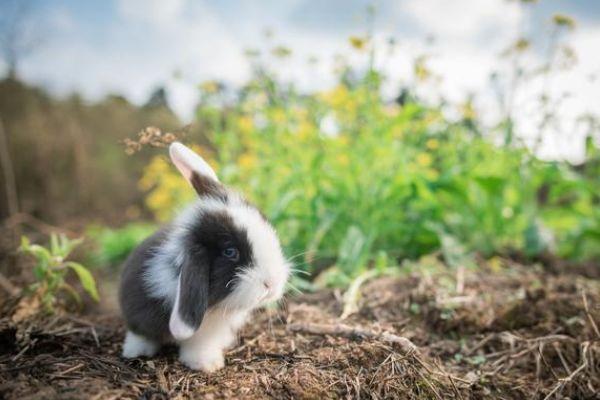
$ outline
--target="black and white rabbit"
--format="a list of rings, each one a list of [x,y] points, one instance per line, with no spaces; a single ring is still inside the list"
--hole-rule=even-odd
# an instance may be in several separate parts
[[[253,309],[281,298],[290,270],[288,263],[284,257],[275,230],[260,212],[237,193],[223,186],[210,166],[198,155],[180,143],[173,143],[169,149],[171,160],[200,196],[197,201],[179,215],[173,223],[161,229],[136,248],[125,263],[119,294],[121,308],[128,328],[123,347],[123,357],[153,356],[163,343],[174,342],[179,345],[180,361],[192,369],[211,372],[224,366],[223,351],[234,342],[237,330],[242,326]]]

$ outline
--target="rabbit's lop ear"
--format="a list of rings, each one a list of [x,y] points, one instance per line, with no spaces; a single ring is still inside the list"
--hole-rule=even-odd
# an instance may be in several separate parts
[[[203,158],[186,146],[178,142],[175,142],[170,145],[169,150],[170,158],[179,171],[194,188],[199,195],[210,195],[217,196],[222,194],[224,189],[220,183],[216,174],[207,162]]]
[[[208,259],[200,254],[190,257],[189,255],[184,262],[179,277],[176,295],[169,322],[169,329],[173,337],[179,341],[190,338],[199,328],[208,306],[209,290],[209,268]]]
[[[172,161],[184,177],[191,182],[193,174],[193,172],[211,179],[217,182],[219,181],[215,172],[210,166],[202,157],[186,146],[178,142],[175,142],[170,145],[169,150],[170,156]]]

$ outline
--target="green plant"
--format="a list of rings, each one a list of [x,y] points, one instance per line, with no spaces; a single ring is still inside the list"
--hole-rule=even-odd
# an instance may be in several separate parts
[[[30,242],[29,238],[22,236],[19,250],[33,257],[35,261],[33,272],[37,281],[29,286],[29,294],[40,296],[42,303],[47,311],[53,311],[58,299],[58,293],[62,290],[67,292],[74,298],[77,303],[81,303],[80,296],[72,286],[67,283],[65,277],[70,270],[76,274],[83,288],[95,301],[99,301],[99,297],[94,278],[87,268],[79,263],[66,260],[73,250],[82,243],[82,239],[71,240],[64,235],[58,235],[53,233],[50,237],[50,244],[48,248]]]
[[[255,61],[255,73],[233,102],[229,94],[213,89],[219,85],[203,85],[196,117],[209,141],[205,150],[223,182],[240,189],[266,213],[277,229],[287,254],[299,263],[298,268],[320,276],[316,283],[347,287],[376,266],[378,257],[388,258],[393,269],[405,259],[413,259],[432,253],[440,254],[451,268],[472,266],[474,255],[518,254],[532,258],[547,254],[574,260],[596,260],[600,258],[600,230],[598,162],[600,152],[595,142],[589,139],[585,164],[577,168],[565,161],[546,161],[536,157],[535,146],[525,146],[514,122],[514,114],[523,111],[510,101],[524,77],[520,77],[507,94],[510,106],[496,126],[487,126],[477,113],[471,96],[465,103],[451,104],[445,99],[436,104],[419,99],[417,86],[435,78],[423,55],[414,61],[415,86],[404,88],[398,101],[388,101],[381,93],[386,77],[373,66],[374,42],[354,36],[349,43],[369,60],[367,69],[340,63],[337,85],[323,92],[302,93],[291,84],[279,80],[269,61]],[[182,199],[193,198],[193,192],[164,157],[156,157],[147,167],[140,187],[148,191],[146,204],[160,220],[170,217]],[[510,51],[515,71],[520,69],[521,57],[530,47],[529,41],[519,40]],[[546,77],[557,72],[555,52],[537,74]],[[599,131],[596,119],[587,117],[591,137]],[[542,114],[554,114],[552,107],[534,102]],[[538,128],[540,136],[546,136],[550,123],[543,121]],[[570,22],[563,19],[556,22],[560,34]],[[448,108],[459,112],[458,118],[447,112]]]
[[[87,229],[87,235],[95,243],[95,248],[90,255],[89,263],[95,266],[105,267],[106,266],[115,266],[124,261],[131,251],[147,237],[155,231],[156,227],[154,224],[146,223],[131,223],[120,228],[114,229],[101,226],[92,226]]]

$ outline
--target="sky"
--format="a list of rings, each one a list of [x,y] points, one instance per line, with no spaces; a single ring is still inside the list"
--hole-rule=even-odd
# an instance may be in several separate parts
[[[282,44],[294,51],[289,59],[272,62],[272,66],[283,79],[293,81],[302,91],[321,90],[331,87],[335,82],[333,71],[335,54],[343,54],[355,65],[366,65],[366,56],[351,49],[348,39],[351,35],[365,35],[371,25],[377,49],[376,65],[389,77],[383,92],[391,98],[398,90],[398,86],[411,82],[413,59],[424,52],[430,55],[427,63],[441,80],[423,89],[423,96],[432,98],[441,95],[453,101],[462,101],[471,93],[477,94],[476,105],[491,123],[497,115],[496,96],[489,78],[492,72],[504,68],[498,55],[522,32],[534,38],[537,44],[529,60],[531,65],[542,62],[546,53],[552,14],[563,13],[577,19],[577,29],[565,37],[577,53],[578,63],[576,67],[555,77],[551,83],[552,94],[558,97],[565,90],[571,93],[558,110],[566,122],[540,150],[543,157],[581,160],[583,128],[574,122],[577,116],[586,112],[600,113],[600,82],[589,79],[600,73],[600,0],[541,0],[534,6],[524,6],[515,0],[223,0],[216,1],[197,0],[38,0],[34,3],[34,29],[41,39],[35,50],[21,62],[19,75],[27,81],[44,87],[55,94],[65,96],[76,91],[92,101],[113,93],[121,94],[136,104],[143,104],[157,86],[167,87],[171,106],[185,123],[192,118],[198,95],[198,84],[207,80],[220,80],[234,87],[242,84],[250,77],[251,68],[245,52],[248,48],[265,49]],[[524,137],[531,137],[536,130],[541,116],[531,101],[548,82],[541,80],[522,90],[515,102],[523,105],[517,122]],[[396,40],[395,52],[388,55],[386,44],[390,36]],[[372,3],[376,8],[374,20],[370,22],[366,10]],[[314,56],[320,61],[315,65],[306,61]],[[0,73],[7,66],[0,61]]]

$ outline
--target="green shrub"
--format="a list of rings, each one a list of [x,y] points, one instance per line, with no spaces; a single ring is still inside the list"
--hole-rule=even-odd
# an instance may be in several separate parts
[[[147,237],[151,235],[157,227],[153,224],[147,223],[132,223],[120,228],[116,229],[100,226],[93,226],[88,229],[88,235],[94,243],[94,250],[91,252],[90,259],[91,264],[102,267],[111,266],[116,266],[123,262],[132,250]]]
[[[76,274],[83,288],[94,300],[98,301],[99,297],[94,278],[87,268],[76,262],[67,260],[71,252],[81,243],[82,239],[72,240],[63,235],[52,234],[50,238],[50,244],[49,248],[35,244],[31,244],[28,237],[22,236],[20,250],[21,251],[35,258],[34,275],[37,281],[28,287],[28,294],[39,296],[44,307],[48,311],[52,312],[58,300],[57,296],[60,291],[66,291],[80,304],[81,300],[76,290],[65,281],[65,277],[70,270]]]
[[[287,253],[306,271],[318,273],[331,267],[323,279],[332,285],[345,286],[383,259],[390,265],[397,265],[399,261],[439,252],[449,265],[467,264],[474,252],[487,257],[517,252],[530,258],[547,253],[575,260],[600,259],[600,181],[598,177],[599,151],[592,141],[588,141],[588,163],[577,168],[566,162],[538,160],[534,150],[517,141],[512,113],[507,113],[495,128],[484,128],[470,102],[451,105],[461,113],[451,119],[446,112],[448,103],[429,104],[419,99],[414,88],[406,88],[403,98],[396,102],[386,101],[380,92],[385,77],[371,67],[365,71],[341,65],[338,85],[324,92],[299,93],[292,84],[283,84],[264,66],[257,66],[255,75],[232,102],[230,93],[221,92],[216,84],[204,84],[196,117],[210,143],[200,151],[215,168],[223,181],[241,190],[268,215],[277,228]],[[145,205],[160,219],[170,218],[182,199],[193,198],[192,191],[163,156],[158,156],[147,166],[140,186],[148,191]],[[422,57],[415,61],[416,81],[431,79]],[[549,113],[548,105],[541,105],[540,113]],[[539,135],[546,133],[546,125],[541,125]],[[544,71],[549,74],[554,70],[551,64]]]

